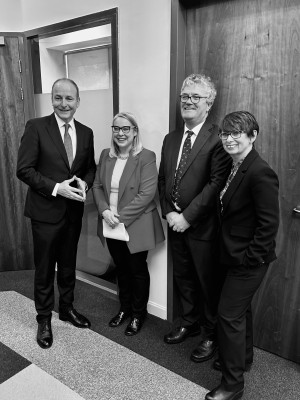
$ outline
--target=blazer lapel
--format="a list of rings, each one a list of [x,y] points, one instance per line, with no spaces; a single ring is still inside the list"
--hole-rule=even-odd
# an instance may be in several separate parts
[[[199,132],[195,141],[193,145],[192,149],[188,158],[187,163],[184,169],[182,176],[184,175],[194,160],[197,155],[204,145],[210,136],[211,135],[215,133],[216,125],[211,126],[211,124],[209,124],[205,123],[202,128]],[[218,132],[217,130],[216,135]]]
[[[115,164],[117,159],[114,157],[115,158],[111,158],[107,152],[106,159],[102,161],[105,163],[105,183],[104,188],[106,196],[106,198],[109,204],[109,201],[111,189],[111,180]]]
[[[243,162],[239,168],[236,174],[233,179],[229,185],[227,190],[222,199],[223,207],[223,215],[232,197],[240,185],[244,178],[246,174],[249,167],[258,156],[258,154],[256,150],[252,149],[250,153],[248,154]]]
[[[69,164],[66,152],[64,145],[57,122],[53,112],[50,116],[50,120],[49,124],[46,128],[53,142],[53,143],[59,152],[67,166],[69,167]]]
[[[123,194],[129,180],[131,176],[136,168],[139,159],[139,155],[132,157],[132,155],[130,155],[127,161],[123,172],[120,180],[119,187],[118,200],[118,204],[120,204],[120,200]]]

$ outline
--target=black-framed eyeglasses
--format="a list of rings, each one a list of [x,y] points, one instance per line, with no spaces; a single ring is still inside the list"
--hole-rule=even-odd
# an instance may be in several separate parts
[[[183,94],[178,97],[180,97],[181,103],[185,103],[190,99],[193,104],[197,104],[201,99],[205,99],[209,97],[204,97],[196,95],[191,95]]]
[[[223,140],[227,140],[230,135],[233,139],[237,139],[240,138],[243,133],[246,133],[242,131],[233,131],[231,132],[221,132],[217,135]]]
[[[120,130],[125,134],[129,134],[129,133],[131,129],[135,129],[137,127],[131,126],[122,126],[124,127],[114,126],[115,125],[111,126],[112,128],[113,133],[119,133],[120,131]]]

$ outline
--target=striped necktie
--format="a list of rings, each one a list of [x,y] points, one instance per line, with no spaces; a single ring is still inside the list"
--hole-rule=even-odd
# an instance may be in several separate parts
[[[69,124],[65,124],[64,143],[65,148],[66,150],[67,156],[69,163],[70,168],[71,168],[73,161],[73,151],[72,142],[69,132],[68,134],[68,130],[70,126]]]

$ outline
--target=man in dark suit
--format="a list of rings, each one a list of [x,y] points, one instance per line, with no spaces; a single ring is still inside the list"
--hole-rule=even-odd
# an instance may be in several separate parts
[[[163,217],[167,219],[170,244],[172,253],[174,278],[182,305],[182,312],[180,326],[164,336],[164,341],[169,344],[180,343],[189,336],[200,334],[202,324],[202,337],[199,345],[193,352],[191,357],[194,362],[201,362],[207,360],[213,356],[216,350],[216,337],[215,332],[218,296],[219,290],[216,278],[215,245],[217,230],[217,214],[216,210],[217,196],[224,182],[230,161],[222,146],[218,137],[218,127],[206,121],[216,95],[216,89],[210,78],[197,74],[192,74],[184,80],[181,91],[181,113],[185,124],[184,129],[180,129],[170,133],[165,137],[162,149],[161,162],[159,172],[159,190]],[[199,298],[199,291],[201,296],[202,304]]]
[[[96,167],[94,157],[93,133],[91,129],[74,120],[73,116],[80,103],[78,87],[74,81],[63,78],[54,82],[52,89],[52,102],[54,113],[46,117],[29,120],[26,125],[19,149],[17,169],[17,177],[29,186],[26,200],[24,216],[31,218],[33,239],[35,268],[34,295],[38,326],[37,341],[42,348],[47,348],[51,347],[53,340],[51,325],[51,318],[54,305],[54,287],[55,267],[57,264],[57,281],[59,293],[59,318],[81,328],[90,328],[90,321],[73,309],[74,292],[76,277],[76,264],[77,246],[81,230],[86,192],[92,185],[94,179]]]

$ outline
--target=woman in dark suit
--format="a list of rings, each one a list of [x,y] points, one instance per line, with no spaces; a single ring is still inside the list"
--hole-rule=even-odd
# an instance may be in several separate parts
[[[206,400],[234,400],[242,397],[244,388],[244,371],[249,369],[253,361],[253,342],[251,302],[267,271],[270,262],[276,259],[275,248],[275,240],[279,223],[278,184],[278,179],[276,174],[267,163],[262,159],[254,148],[254,143],[259,132],[259,126],[254,116],[247,111],[236,111],[225,116],[222,125],[222,131],[219,135],[226,151],[232,158],[232,166],[230,174],[224,187],[220,194],[220,262],[224,280],[218,310],[218,325],[219,359],[215,361],[214,368],[223,370],[221,384],[206,395]]]
[[[156,203],[154,199],[157,188],[157,170],[155,153],[142,147],[137,121],[133,115],[125,111],[116,115],[113,120],[111,148],[102,151],[93,187],[94,200],[99,214],[98,235],[104,245],[105,239],[103,235],[103,220],[112,228],[116,228],[119,223],[123,223],[129,235],[129,242],[106,238],[107,245],[116,267],[119,291],[120,307],[118,314],[111,319],[108,326],[115,327],[120,325],[129,317],[132,317],[125,331],[126,335],[131,336],[137,334],[141,328],[147,313],[147,304],[149,297],[150,278],[147,263],[148,250],[155,248],[156,244],[164,240],[164,234]]]

